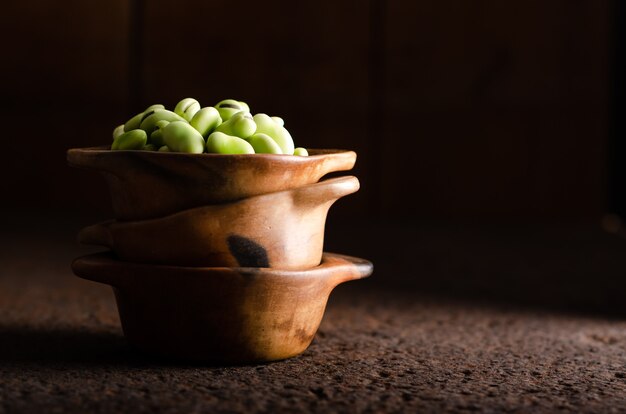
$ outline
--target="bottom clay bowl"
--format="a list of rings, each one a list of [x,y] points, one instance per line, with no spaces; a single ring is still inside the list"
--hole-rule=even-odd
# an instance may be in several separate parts
[[[304,270],[281,270],[270,268],[202,268],[139,264],[119,261],[110,253],[98,253],[76,259],[72,264],[73,272],[81,278],[111,285],[114,291],[124,334],[130,344],[147,353],[170,358],[217,363],[237,364],[278,360],[295,356],[303,352],[311,343],[321,322],[327,301],[332,290],[340,283],[369,276],[373,270],[373,264],[367,260],[325,252],[319,266]]]

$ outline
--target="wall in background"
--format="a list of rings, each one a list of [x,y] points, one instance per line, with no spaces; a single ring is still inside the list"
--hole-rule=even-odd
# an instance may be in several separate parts
[[[611,18],[609,1],[532,1],[517,3],[496,1],[337,1],[302,3],[276,0],[242,3],[183,1],[41,1],[3,6],[2,109],[5,115],[5,162],[0,164],[4,210],[110,214],[104,182],[95,174],[66,167],[65,149],[107,143],[114,126],[156,101],[172,107],[182,97],[192,96],[209,106],[228,96],[246,100],[254,111],[282,115],[299,146],[351,148],[359,153],[355,173],[362,181],[362,191],[339,202],[333,214],[367,217],[392,214],[396,217],[463,217],[586,218],[599,216],[606,208],[606,186]]]

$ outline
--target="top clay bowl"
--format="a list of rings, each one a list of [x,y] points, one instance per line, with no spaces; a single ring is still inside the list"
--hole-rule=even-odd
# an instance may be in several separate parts
[[[269,268],[185,267],[150,265],[119,261],[110,254],[100,253],[76,259],[71,266],[75,274],[86,279],[111,285],[114,289],[123,330],[128,341],[137,348],[154,355],[178,359],[219,363],[244,363],[272,361],[296,356],[307,348],[317,332],[330,293],[340,283],[369,276],[374,268],[370,262],[362,259],[325,252],[320,265],[309,269],[295,271]]]
[[[106,178],[111,196],[115,218],[119,220],[140,220],[160,217],[191,208],[240,200],[247,197],[291,189],[316,182],[328,173],[353,169],[356,159],[355,151],[323,149],[309,149],[309,156],[265,154],[226,155],[222,154],[193,154],[144,151],[112,151],[105,146],[79,149],[70,149],[67,154],[68,163],[72,166],[100,171]]]

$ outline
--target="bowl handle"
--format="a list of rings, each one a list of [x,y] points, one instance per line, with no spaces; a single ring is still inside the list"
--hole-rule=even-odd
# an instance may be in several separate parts
[[[319,267],[324,268],[333,273],[330,278],[332,287],[333,288],[342,283],[353,280],[365,278],[369,276],[373,273],[373,264],[369,261],[364,259],[343,255],[331,253],[325,253],[322,265]]]
[[[106,247],[113,248],[114,244],[112,236],[109,227],[110,224],[114,223],[113,219],[108,221],[88,226],[80,230],[77,237],[79,243],[90,245],[98,245]]]
[[[129,275],[125,273],[125,268],[118,266],[111,266],[109,258],[112,253],[98,253],[77,258],[72,263],[71,267],[74,274],[81,278],[92,281],[118,287],[123,280],[127,279]]]
[[[360,186],[359,180],[354,176],[345,176],[336,178],[329,179],[313,184],[294,189],[292,193],[295,204],[302,206],[307,206],[316,207],[325,202],[334,202],[340,198],[353,193],[359,190]]]
[[[105,172],[110,173],[115,175],[120,169],[124,169],[128,167],[124,158],[121,158],[114,164],[100,153],[78,148],[73,149],[69,149],[66,154],[66,158],[69,166],[74,167]],[[107,149],[110,147],[95,147],[90,149],[103,150]]]
[[[342,152],[338,152],[326,154],[323,162],[321,166],[318,171],[318,179],[329,173],[340,171],[346,171],[350,170],[354,167],[356,160],[356,153],[353,151],[344,151]]]

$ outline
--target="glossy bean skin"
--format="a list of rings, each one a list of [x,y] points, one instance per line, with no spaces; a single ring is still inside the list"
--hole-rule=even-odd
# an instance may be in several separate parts
[[[275,116],[271,116],[270,118],[275,122],[282,127],[284,127],[284,121],[281,117]]]
[[[250,110],[250,109],[247,103],[242,101],[238,101],[239,104],[242,109],[242,111],[248,112],[249,114]]]
[[[165,109],[165,106],[161,104],[155,104],[150,106],[143,112],[147,112],[152,111],[158,109]]]
[[[216,103],[215,107],[219,112],[223,122],[225,122],[238,112],[245,111],[245,108],[247,108],[249,113],[249,108],[245,102],[242,106],[240,102],[233,99],[226,99]]]
[[[175,113],[171,111],[164,109],[156,109],[141,122],[140,127],[142,129],[148,134],[150,134],[157,128],[156,126],[157,122],[165,120],[171,122],[176,121],[180,121],[187,122],[186,120]]]
[[[238,137],[232,136],[217,131],[208,136],[206,147],[208,153],[229,154],[253,154],[255,153],[254,149],[250,143],[243,139]]]
[[[282,126],[275,122],[272,118],[265,114],[261,113],[254,115],[253,119],[257,126],[256,133],[263,133],[268,135],[275,140],[280,147],[284,155],[285,154],[292,155],[295,148],[293,140],[288,131]]]
[[[170,123],[162,129],[163,140],[168,148],[173,152],[196,153],[202,153],[204,150],[205,143],[201,134],[185,121],[175,121]]]
[[[199,111],[201,107],[198,101],[192,98],[185,98],[178,102],[174,110],[175,113],[189,122],[193,118],[195,114]]]
[[[131,130],[138,129],[143,119],[144,112],[142,112],[138,114],[129,119],[124,125],[124,132],[133,131]]]
[[[284,120],[277,116],[269,116],[262,113],[251,116],[247,103],[231,99],[222,100],[213,107],[201,108],[199,102],[192,98],[185,98],[178,102],[173,111],[169,111],[161,104],[152,105],[113,130],[113,143],[110,149],[142,149],[150,151],[164,151],[198,153],[208,150],[212,152],[237,154],[260,153],[308,156],[308,151],[301,147],[296,148],[289,132],[284,126]],[[142,146],[138,144],[143,140],[139,133],[135,132],[121,140],[122,135],[137,130],[143,130],[146,134],[146,139]],[[165,135],[164,131],[172,123],[176,123]],[[209,144],[208,138],[218,131],[221,135],[215,135]],[[243,143],[232,138],[244,139]],[[188,127],[182,127],[180,123],[186,123]]]
[[[164,106],[160,104],[156,104],[150,106],[140,113],[136,115],[129,120],[124,124],[124,132],[130,131],[135,129],[139,129],[141,124],[145,118],[153,114],[156,109],[164,109]]]
[[[165,120],[160,120],[162,121],[158,121],[155,125],[156,127],[154,131],[150,134],[150,138],[149,142],[154,145],[158,148],[164,145],[164,143],[162,133],[162,129],[170,123],[169,121]]]
[[[117,126],[113,131],[112,135],[114,140],[118,137],[124,133],[124,124]]]
[[[113,143],[110,150],[140,150],[146,145],[147,141],[147,135],[144,130],[138,129],[128,131],[119,136]]]
[[[300,156],[307,156],[309,155],[307,150],[306,149],[302,147],[297,147],[299,148],[295,148],[294,153],[293,155]]]
[[[204,138],[208,137],[222,122],[219,112],[216,108],[212,107],[206,107],[199,110],[190,121],[190,125],[196,129]]]
[[[253,135],[245,140],[250,143],[254,149],[255,153],[276,154],[282,154],[282,151],[279,145],[269,136],[262,133],[258,133]]]
[[[254,134],[256,130],[256,125],[251,115],[246,112],[240,111],[228,120],[219,125],[216,129],[217,132],[221,132],[225,134],[242,138],[246,138]]]

